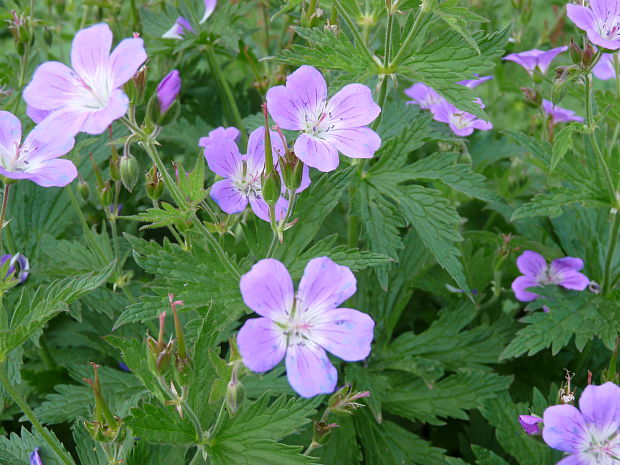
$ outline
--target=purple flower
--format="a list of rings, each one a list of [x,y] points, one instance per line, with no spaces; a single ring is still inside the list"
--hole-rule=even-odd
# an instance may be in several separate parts
[[[539,424],[543,422],[543,419],[535,415],[519,415],[519,422],[525,432],[529,435],[533,435],[540,434],[540,429]]]
[[[37,68],[31,81],[24,91],[24,98],[28,105],[27,113],[34,120],[71,135],[81,132],[92,134],[100,134],[114,121],[126,113],[129,101],[121,86],[129,81],[147,58],[142,38],[126,38],[110,53],[113,36],[108,24],[98,24],[78,31],[73,40],[71,54],[72,69],[61,63],[54,61],[44,63]]]
[[[178,17],[173,26],[167,31],[162,35],[163,38],[182,39],[186,31],[193,32],[191,25],[184,17]],[[205,11],[199,23],[202,24],[210,17],[214,10],[217,4],[217,0],[204,0],[205,7]]]
[[[41,458],[39,454],[39,448],[35,448],[35,450],[31,453],[30,458],[30,465],[43,465]]]
[[[127,365],[123,362],[118,362],[118,365],[121,370],[125,372],[131,372],[131,371]]]
[[[604,80],[608,80],[614,78],[616,74],[614,64],[613,54],[602,54],[600,59],[598,63],[593,67],[592,71],[595,76],[599,79]]]
[[[77,175],[77,169],[71,161],[58,158],[68,153],[73,147],[74,143],[73,136],[52,128],[47,129],[40,125],[34,128],[26,137],[22,144],[21,121],[11,113],[6,111],[0,111],[0,174],[12,179],[28,179],[44,187],[62,187],[70,183]]]
[[[204,154],[210,169],[218,175],[226,178],[217,182],[212,186],[210,194],[213,199],[223,211],[229,214],[239,213],[245,209],[249,202],[252,209],[257,216],[265,221],[269,221],[269,208],[261,195],[261,178],[264,172],[265,160],[265,149],[264,128],[260,127],[251,133],[248,143],[248,154],[242,156],[234,139],[235,132],[219,128],[211,132],[205,144]],[[286,151],[277,133],[271,131],[272,146],[275,160]],[[276,220],[281,219],[289,204],[282,196],[276,204]]]
[[[460,110],[445,100],[444,102],[434,105],[431,109],[435,120],[440,122],[447,123],[455,134],[459,136],[468,136],[472,134],[475,129],[486,131],[493,128],[491,123],[478,118],[474,115]],[[483,108],[485,107],[479,99],[475,100]]]
[[[5,276],[15,273],[17,269],[16,265],[18,266],[18,270],[14,277],[14,278],[19,280],[22,285],[27,279],[29,275],[30,268],[29,261],[23,254],[19,253],[14,255],[8,254],[2,255],[0,258],[0,267],[5,265],[6,262],[9,261],[9,267]]]
[[[369,355],[373,338],[374,321],[366,314],[352,309],[337,307],[356,292],[356,279],[348,267],[338,265],[326,256],[311,260],[307,264],[296,295],[291,277],[283,264],[275,259],[264,259],[255,264],[250,271],[241,278],[240,286],[244,303],[262,317],[247,320],[240,330],[237,339],[244,364],[254,372],[262,373],[272,369],[284,358],[289,382],[295,391],[304,397],[333,392],[337,382],[337,371],[328,358],[325,350],[346,361],[361,361]]]
[[[282,129],[302,131],[294,146],[295,153],[304,163],[321,171],[328,172],[336,169],[339,163],[338,151],[351,158],[371,158],[380,146],[381,140],[378,134],[366,126],[376,119],[382,109],[372,100],[372,93],[368,87],[360,84],[349,84],[336,93],[331,99],[327,100],[327,85],[321,73],[311,66],[302,66],[287,78],[286,86],[277,86],[269,89],[266,97],[269,111],[273,119]]]
[[[209,137],[202,137],[199,139],[198,146],[206,148],[211,142],[213,137],[219,134],[233,141],[237,141],[240,136],[240,132],[237,128],[233,127],[226,128],[222,127],[218,127],[209,133]]]
[[[616,465],[620,456],[620,387],[610,382],[598,386],[590,385],[586,387],[579,401],[579,409],[571,405],[557,405],[547,408],[544,413],[544,426],[542,434],[544,440],[550,447],[570,454],[558,463],[558,465]]]
[[[417,104],[421,109],[428,110],[432,108],[435,105],[445,102],[445,99],[438,94],[434,89],[420,82],[405,90],[406,95],[413,99],[406,104]]]
[[[516,278],[511,285],[517,299],[523,302],[528,302],[536,300],[539,296],[532,292],[527,291],[528,288],[543,286],[551,284],[559,285],[567,289],[582,291],[588,286],[589,280],[585,275],[579,272],[584,266],[583,261],[579,258],[567,257],[554,260],[548,266],[544,257],[533,251],[526,251],[517,258],[517,266],[519,270],[523,275]]]
[[[567,15],[575,24],[579,28],[585,31],[590,41],[599,46],[612,50],[616,50],[620,49],[620,0],[590,0],[590,8],[578,5],[572,4],[567,5]]]
[[[585,120],[581,117],[576,115],[574,111],[562,108],[553,104],[552,102],[545,99],[542,106],[545,113],[551,117],[553,125],[564,122],[568,122],[573,121],[582,122]]]
[[[178,70],[174,69],[158,84],[156,91],[157,98],[159,103],[160,111],[163,115],[168,110],[179,94],[181,87],[181,79]]]
[[[544,75],[546,73],[551,63],[557,55],[567,50],[568,46],[563,46],[546,51],[535,49],[523,52],[510,54],[503,58],[503,60],[512,61],[524,67],[531,76],[537,66]]]
[[[493,80],[493,76],[486,76],[480,77],[477,73],[473,75],[477,77],[474,79],[464,80],[457,83],[459,84],[470,88],[473,89],[477,87],[481,84],[489,80]]]

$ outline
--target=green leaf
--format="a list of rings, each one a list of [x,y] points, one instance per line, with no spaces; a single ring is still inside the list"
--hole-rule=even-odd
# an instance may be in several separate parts
[[[492,451],[479,446],[473,443],[471,447],[475,455],[477,460],[477,465],[510,465],[506,461]]]
[[[571,123],[564,126],[557,132],[553,141],[551,162],[550,160],[549,172],[553,172],[569,150],[571,150],[573,146],[573,134],[583,129],[583,125],[579,123]]]
[[[511,220],[515,220],[537,216],[548,216],[552,218],[560,216],[563,212],[562,207],[578,202],[593,206],[600,206],[606,203],[597,198],[595,193],[583,188],[554,188],[546,192],[538,194],[532,198],[530,202],[523,205],[518,208],[513,212]]]
[[[142,230],[159,228],[173,225],[178,222],[183,222],[188,219],[188,215],[167,203],[163,202],[160,204],[162,208],[148,208],[146,211],[134,216],[124,217],[125,219],[129,219],[146,223],[148,224],[139,228]]]
[[[30,465],[30,454],[38,447],[42,462],[46,465],[65,465],[65,463],[49,446],[40,434],[36,431],[33,433],[22,427],[19,435],[12,433],[7,437],[0,437],[0,465]],[[48,434],[59,448],[69,455],[65,448],[60,442],[52,431],[47,430]]]
[[[440,17],[447,25],[461,36],[476,52],[481,53],[478,45],[476,41],[472,36],[468,29],[471,29],[470,22],[488,22],[487,19],[474,13],[463,7],[458,6],[460,0],[449,0],[439,4],[432,12]]]
[[[319,457],[323,465],[340,465],[344,464],[351,465],[356,465],[360,463],[362,459],[362,454],[361,447],[357,439],[357,433],[351,416],[340,416],[334,419],[339,426],[333,429],[328,438],[327,443],[323,445],[313,454]]]
[[[138,408],[131,409],[132,416],[127,419],[126,423],[132,430],[135,436],[139,437],[143,440],[148,442],[162,444],[195,445],[198,440],[195,429],[190,421],[185,418],[181,418],[174,407],[165,407],[148,403],[142,405]]]

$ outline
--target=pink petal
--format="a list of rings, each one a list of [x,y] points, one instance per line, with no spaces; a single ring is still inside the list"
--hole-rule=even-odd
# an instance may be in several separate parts
[[[109,71],[109,58],[113,37],[112,32],[107,24],[102,23],[78,31],[73,40],[71,52],[71,61],[73,69],[84,79],[90,82],[94,77],[101,73]]]
[[[67,154],[74,147],[75,139],[69,135],[71,131],[59,131],[57,125],[40,124],[33,129],[27,136],[22,146],[29,147],[28,160],[40,161],[53,159]]]
[[[65,137],[74,136],[80,132],[85,121],[88,116],[88,112],[68,108],[64,108],[56,111],[53,111],[42,121],[38,124],[36,134],[37,140],[50,143],[58,139],[59,128],[63,129],[61,132]]]
[[[246,321],[239,331],[237,338],[238,347],[244,363],[251,370],[258,373],[266,372],[276,366],[284,357],[286,350],[286,337],[282,331],[274,322],[267,318],[254,318]]]
[[[286,355],[286,362],[287,376],[290,384],[295,391],[303,397],[307,398],[322,394],[333,393],[337,382],[337,372],[335,368],[329,360],[324,350],[319,346],[309,341],[305,343],[296,344],[289,346]]]
[[[300,130],[304,129],[304,120],[298,105],[296,96],[286,87],[281,85],[270,88],[267,93],[266,98],[269,112],[274,121],[283,129],[292,130]]]
[[[305,268],[304,273],[299,285],[297,310],[301,313],[308,311],[319,312],[336,309],[342,303],[352,296],[356,291],[356,279],[348,267],[339,265],[328,257],[319,257],[309,261]]]
[[[268,222],[270,221],[269,207],[265,201],[260,197],[255,198],[253,196],[249,201],[252,209],[255,214],[261,219]],[[281,197],[277,201],[275,208],[275,217],[276,221],[280,221],[280,220],[285,214],[288,207],[288,202],[285,198]]]
[[[223,177],[228,177],[240,175],[242,171],[242,156],[236,143],[225,130],[214,130],[209,134],[209,138],[205,141],[205,146],[204,155],[207,161],[209,168],[215,173]]]
[[[232,181],[229,179],[225,179],[216,182],[212,187],[210,191],[210,196],[218,205],[223,211],[229,214],[233,214],[241,212],[245,209],[248,203],[247,198],[240,193],[233,185]]]
[[[274,259],[264,259],[256,263],[249,272],[242,276],[240,283],[241,293],[246,305],[261,316],[269,318],[275,321],[287,319],[293,304],[294,293],[292,280],[288,271],[282,263]]]
[[[13,147],[21,145],[21,121],[14,115],[7,111],[0,111],[0,147],[11,154]]]
[[[117,88],[111,95],[106,107],[100,110],[93,111],[83,110],[86,117],[81,129],[81,132],[95,135],[103,133],[113,122],[126,114],[129,104],[129,100],[126,94],[121,90]]]
[[[330,121],[334,124],[336,128],[353,128],[369,124],[377,118],[382,109],[374,102],[370,88],[364,85],[358,84],[349,84],[336,93],[329,101],[325,111],[328,113]]]
[[[543,418],[544,422],[543,435],[544,441],[551,447],[569,453],[578,453],[588,441],[588,434],[586,431],[586,425],[581,413],[574,406],[568,405],[556,405],[546,409]]]
[[[529,250],[524,252],[517,259],[517,266],[520,272],[529,277],[535,278],[545,271],[547,267],[546,261],[544,257],[538,253]]]
[[[587,456],[582,458],[582,454],[577,454],[573,455],[569,455],[561,460],[555,465],[594,465],[591,460]]]
[[[10,172],[0,167],[0,174],[13,179],[28,179],[43,187],[64,187],[74,180],[77,176],[77,170],[74,164],[70,160],[60,159],[52,159],[36,165],[26,171],[14,172]]]
[[[292,93],[295,97],[298,105],[301,105],[304,110],[310,114],[317,114],[316,110],[322,107],[327,97],[327,86],[325,80],[320,72],[315,67],[304,65],[287,77],[286,86]]]
[[[311,339],[316,343],[334,355],[346,361],[359,361],[364,359],[369,355],[374,334],[373,332],[375,323],[369,315],[352,309],[339,308],[322,313],[318,318],[312,320]]]
[[[581,258],[569,257],[563,257],[565,258],[556,259],[552,261],[551,266],[552,271],[554,270],[561,271],[572,270],[576,271],[580,271],[584,266],[583,260]]]
[[[593,74],[599,79],[603,80],[607,80],[611,79],[615,77],[615,71],[613,61],[613,54],[603,54],[598,62],[592,70]]]
[[[52,113],[52,110],[41,110],[33,107],[27,104],[26,113],[35,123],[39,123],[41,122],[48,116]]]
[[[203,16],[199,22],[200,22],[200,24],[204,23],[212,14],[217,4],[217,0],[206,0],[204,1],[205,7],[205,12]]]
[[[109,60],[112,73],[113,87],[117,88],[121,86],[131,79],[136,73],[140,67],[148,59],[142,38],[128,38],[119,43],[110,56]]]
[[[367,127],[358,127],[356,128],[335,129],[329,131],[330,140],[333,139],[338,150],[345,155],[352,158],[372,158],[381,145],[381,137],[374,131]]]
[[[514,280],[512,284],[512,289],[515,294],[515,297],[520,301],[524,302],[528,302],[536,300],[539,296],[536,294],[525,290],[526,289],[539,286],[539,283],[533,278],[526,276],[520,276]]]
[[[74,98],[74,89],[80,85],[75,74],[70,68],[63,64],[55,61],[50,61],[42,64],[37,68],[33,76],[32,80],[24,90],[23,96],[28,105],[40,110],[54,110],[63,106]]]
[[[326,141],[303,133],[297,139],[294,146],[295,153],[299,159],[309,166],[319,169],[320,171],[327,172],[335,170],[339,164],[338,150],[333,145]]]
[[[568,50],[568,46],[563,46],[556,48],[552,49],[545,52],[539,56],[538,66],[543,74],[546,73],[552,61],[560,54]]]
[[[617,431],[620,427],[620,387],[610,382],[598,386],[590,385],[585,388],[579,400],[579,406],[586,423],[595,424],[600,431],[610,431],[610,434]]]

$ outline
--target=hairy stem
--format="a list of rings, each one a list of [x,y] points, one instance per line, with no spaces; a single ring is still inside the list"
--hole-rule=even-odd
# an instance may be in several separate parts
[[[8,202],[10,191],[10,183],[5,183],[1,210],[0,211],[0,257],[3,253],[3,248],[2,237],[8,204]]]
[[[618,241],[618,234],[620,230],[620,212],[615,212],[609,239],[609,244],[605,264],[603,283],[603,292],[607,295],[610,293],[613,287],[612,280],[612,265]]]

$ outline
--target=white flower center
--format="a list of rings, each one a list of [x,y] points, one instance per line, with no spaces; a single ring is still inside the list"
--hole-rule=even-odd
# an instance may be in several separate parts
[[[304,122],[304,132],[318,138],[323,138],[333,127],[331,114],[326,110],[327,102],[323,101],[312,111],[307,111],[302,114]]]
[[[28,157],[29,153],[33,151],[36,148],[24,145],[20,146],[16,141],[8,148],[0,147],[0,163],[4,169],[10,172],[22,172],[27,170],[29,164]]]
[[[589,436],[588,443],[581,452],[581,455],[592,464],[601,465],[617,465],[620,461],[620,432],[617,430],[600,430],[592,425],[586,430]]]
[[[232,179],[233,187],[245,197],[249,199],[258,198],[261,194],[261,178],[260,173],[240,173]],[[244,172],[247,165],[244,162]]]
[[[614,41],[620,39],[620,16],[613,16],[609,15],[604,19],[598,19],[595,23],[595,27],[599,35],[604,38],[608,40]]]
[[[450,123],[454,126],[459,129],[463,129],[468,128],[471,124],[471,117],[463,112],[457,112],[450,114]]]
[[[91,110],[100,110],[107,107],[112,93],[112,78],[109,70],[107,66],[103,66],[98,68],[94,75],[83,78],[76,75],[78,83],[75,89],[75,93],[76,101],[81,108]]]

